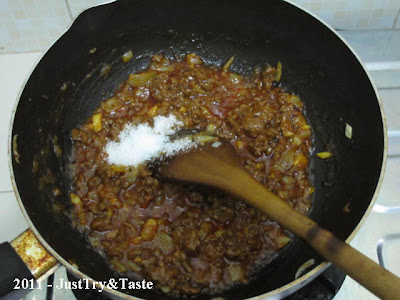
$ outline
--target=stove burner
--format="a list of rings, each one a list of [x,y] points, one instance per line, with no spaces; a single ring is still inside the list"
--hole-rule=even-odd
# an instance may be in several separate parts
[[[329,300],[333,299],[336,294],[339,290],[342,285],[346,275],[341,270],[334,266],[331,266],[322,274],[307,285],[292,295],[286,298],[288,300]],[[74,289],[73,292],[77,300],[104,300],[109,299],[103,294],[93,290],[78,289]],[[67,273],[68,280],[73,281],[78,281],[72,274]]]

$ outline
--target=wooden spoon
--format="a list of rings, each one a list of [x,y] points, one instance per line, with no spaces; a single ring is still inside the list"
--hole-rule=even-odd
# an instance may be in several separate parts
[[[164,178],[201,184],[218,188],[223,190],[242,199],[249,204],[259,209],[287,229],[303,239],[327,260],[333,263],[358,282],[381,299],[400,299],[400,279],[349,245],[343,242],[303,214],[299,213],[260,183],[256,181],[246,169],[232,146],[226,141],[220,141],[223,143],[218,147],[213,147],[209,144],[204,146],[200,149],[195,149],[187,153],[176,155],[159,166],[158,173]]]

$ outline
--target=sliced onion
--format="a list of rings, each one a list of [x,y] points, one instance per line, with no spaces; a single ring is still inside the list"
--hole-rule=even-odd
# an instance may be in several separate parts
[[[345,125],[345,135],[348,139],[352,139],[352,128],[347,122]]]
[[[146,71],[148,72],[144,72],[137,74],[131,74],[129,77],[128,82],[130,86],[135,87],[140,87],[145,85],[157,74],[153,71]]]
[[[275,81],[279,81],[278,82],[281,80],[282,72],[282,64],[278,61],[276,69]]]
[[[235,58],[235,55],[234,55],[223,65],[222,69],[223,71],[227,71],[229,69],[233,62]]]
[[[172,239],[168,234],[163,231],[160,231],[158,234],[158,243],[161,251],[166,255],[170,254],[173,252],[174,248],[173,240]]]
[[[126,63],[130,60],[132,59],[133,55],[132,51],[130,49],[129,51],[124,54],[123,54],[122,58],[124,63]]]
[[[300,266],[298,270],[296,271],[295,276],[295,280],[300,277],[300,276],[306,269],[315,264],[315,260],[314,259],[310,259]]]
[[[20,164],[20,156],[18,152],[18,146],[17,142],[18,134],[16,135],[14,135],[13,140],[13,156],[15,161],[19,164]]]

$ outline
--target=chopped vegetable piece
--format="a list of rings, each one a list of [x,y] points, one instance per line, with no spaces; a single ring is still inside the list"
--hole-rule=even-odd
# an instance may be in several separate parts
[[[150,218],[146,220],[144,225],[140,233],[140,235],[144,241],[149,241],[153,240],[156,234],[157,229],[158,225],[156,220],[152,218]]]
[[[297,136],[295,136],[292,138],[292,142],[294,146],[300,146],[302,142],[301,138]]]
[[[132,271],[139,272],[143,269],[138,265],[135,263],[129,260],[126,262],[129,267]]]
[[[17,142],[18,134],[13,136],[13,156],[15,161],[19,164],[20,164],[20,156],[18,152],[18,146]]]
[[[112,66],[108,64],[107,64],[103,65],[103,66],[100,71],[100,74],[103,76],[108,76],[112,68]]]
[[[211,223],[207,222],[202,222],[200,228],[200,232],[199,230],[198,235],[202,238],[206,237],[212,230],[213,229],[213,225]]]
[[[153,107],[148,110],[147,115],[153,117],[156,115],[158,108],[157,104],[156,106],[155,104]]]
[[[292,165],[294,162],[295,156],[295,152],[297,152],[293,149],[291,149],[287,151],[282,155],[282,162],[283,162],[288,166]]]
[[[241,81],[243,77],[237,74],[233,73],[232,72],[229,76],[232,82],[236,84],[240,82]]]
[[[198,65],[203,63],[203,62],[201,58],[195,54],[188,54],[186,57],[186,61],[189,67],[191,68],[195,68],[197,64]]]
[[[224,234],[225,230],[223,228],[219,228],[218,230],[214,232],[214,234],[216,237],[220,237]]]
[[[173,252],[174,248],[173,240],[172,239],[168,234],[163,231],[160,231],[158,235],[158,240],[160,247],[160,249],[165,255],[170,254]]]
[[[110,199],[109,200],[110,204],[115,205],[117,203],[118,199],[116,198],[112,198]]]
[[[107,239],[111,239],[115,237],[116,235],[117,237],[118,231],[119,230],[115,230],[108,232],[106,235]]]
[[[123,165],[112,165],[111,168],[113,171],[118,172],[125,172],[127,171],[127,167]]]
[[[142,243],[142,237],[138,236],[137,237],[133,237],[131,240],[131,243],[135,245],[138,245]]]
[[[280,82],[279,81],[281,80],[282,72],[282,66],[281,62],[278,61],[276,69],[275,80],[276,81]]]
[[[82,204],[81,200],[76,194],[72,193],[70,195],[70,199],[73,204],[76,205],[80,205]]]
[[[174,70],[174,66],[172,65],[156,65],[151,67],[151,70],[154,70],[163,72],[167,72],[172,71]]]
[[[298,108],[301,109],[303,105],[299,97],[294,95],[291,95],[289,101],[293,104]]]
[[[317,156],[321,158],[322,159],[326,159],[331,157],[332,155],[332,153],[328,152],[319,152],[321,153],[317,153]]]
[[[108,207],[106,208],[107,212],[107,217],[110,218],[113,216],[113,211],[111,207]]]
[[[130,60],[132,59],[133,55],[132,51],[130,49],[129,51],[123,54],[122,59],[124,63],[126,63]]]
[[[102,114],[100,113],[96,113],[98,114],[93,115],[92,119],[93,129],[96,131],[94,132],[98,132],[102,130]]]
[[[348,139],[352,139],[352,128],[347,122],[345,125],[345,135]]]
[[[288,244],[291,240],[291,238],[290,238],[285,235],[282,235],[278,237],[278,246],[281,248]]]
[[[217,141],[218,139],[219,138],[215,136],[203,135],[197,135],[195,136],[194,137],[194,138],[199,144],[204,145],[206,143],[212,142],[213,141]]]
[[[111,263],[116,270],[120,272],[126,272],[128,270],[127,267],[120,262],[118,261],[115,261],[111,262]]]
[[[309,260],[300,266],[296,273],[295,274],[295,279],[299,278],[300,276],[306,269],[315,264],[315,260],[313,259],[311,259]]]
[[[308,159],[302,154],[300,154],[296,156],[294,161],[294,165],[299,167],[303,167],[307,166],[308,162]]]
[[[258,163],[254,166],[258,169],[262,169],[264,166],[264,164],[262,163]]]
[[[244,274],[243,269],[240,264],[230,264],[228,268],[228,275],[231,281],[234,282],[239,282],[244,280]]]
[[[210,123],[212,124],[207,125],[207,131],[211,131],[211,132],[215,131],[217,127],[216,124]]]
[[[162,292],[167,293],[169,293],[171,289],[169,287],[165,286],[161,286],[160,288]]]
[[[239,140],[238,139],[235,143],[236,147],[239,149],[243,148],[245,144],[244,143],[243,141]]]
[[[344,213],[350,213],[351,212],[350,208],[351,202],[347,202],[344,207],[343,210]]]
[[[130,86],[135,87],[139,87],[144,86],[157,74],[153,71],[149,71],[145,72],[137,74],[130,74],[129,77],[128,82]]]
[[[201,87],[196,81],[192,80],[190,82],[190,87],[192,87],[197,93],[201,94],[205,95],[203,94],[208,94],[208,92]]]
[[[228,70],[232,64],[235,58],[235,55],[234,55],[223,65],[222,70],[224,71],[228,71]]]
[[[210,116],[211,115],[209,110],[204,106],[200,106],[200,108],[202,111],[204,115]]]
[[[284,176],[282,179],[282,180],[285,184],[290,185],[294,184],[296,182],[295,178],[294,178],[290,176]]]

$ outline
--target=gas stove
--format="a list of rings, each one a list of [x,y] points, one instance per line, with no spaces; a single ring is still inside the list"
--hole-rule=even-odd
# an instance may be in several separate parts
[[[385,175],[377,201],[366,221],[352,241],[351,245],[392,272],[400,276],[400,216],[400,201],[397,197],[400,193],[400,50],[400,30],[392,29],[390,30],[364,31],[341,31],[340,34],[344,37],[360,56],[369,72],[377,87],[383,104],[386,115],[389,135],[388,158]],[[0,127],[1,142],[7,141],[8,122],[18,91],[23,84],[25,78],[42,53],[25,53],[0,55],[0,86],[5,96],[2,123]],[[375,299],[377,298],[335,267],[331,267],[309,285],[288,298],[293,299]],[[11,188],[6,159],[6,152],[0,159],[0,199],[2,203],[2,209],[0,213],[0,242],[12,239],[28,227],[20,211]],[[55,299],[59,300],[80,299],[103,299],[94,294],[86,294],[74,293],[67,289],[45,288],[32,291],[23,299]],[[44,287],[53,281],[55,285],[61,278],[65,280],[72,280],[63,266],[54,275],[43,282]],[[15,71],[9,73],[10,68]]]

